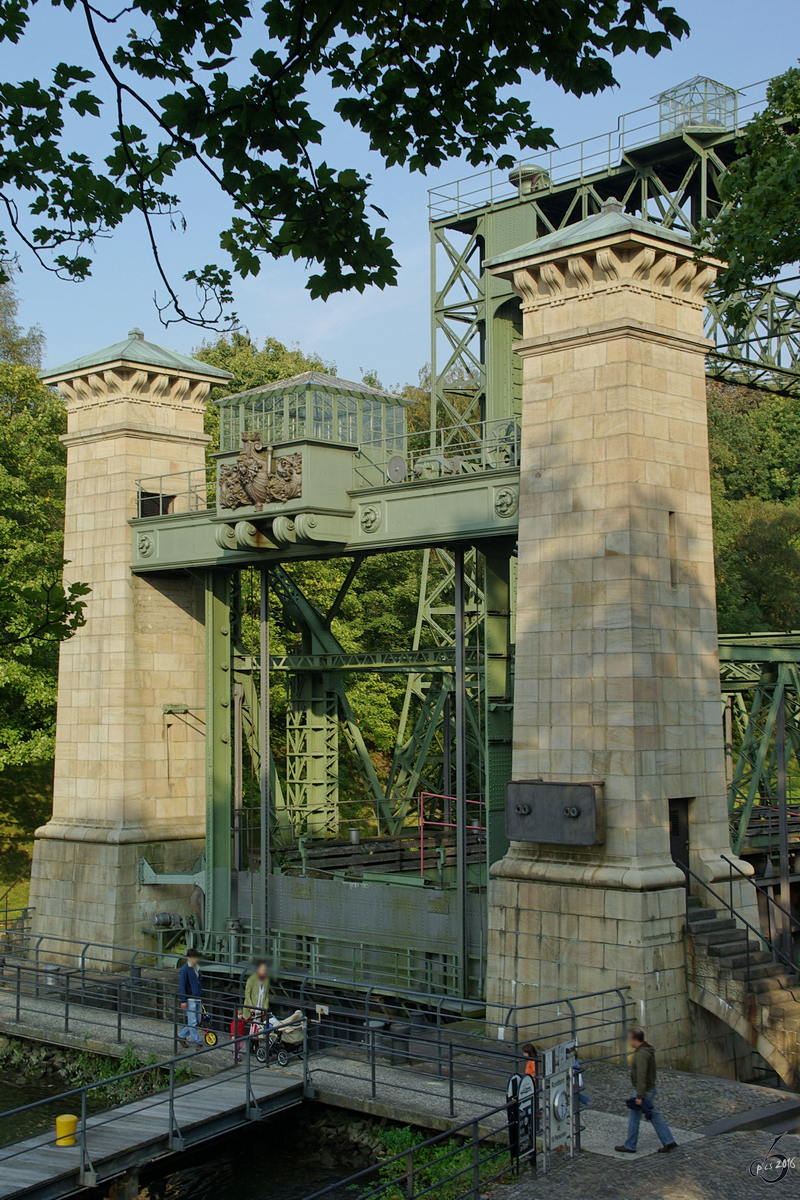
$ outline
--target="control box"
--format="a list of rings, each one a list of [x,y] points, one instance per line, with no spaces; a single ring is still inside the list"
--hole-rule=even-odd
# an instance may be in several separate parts
[[[534,781],[508,781],[505,791],[506,833],[509,840],[545,843],[568,846],[591,846],[604,843],[604,833],[602,806],[603,782],[569,783]]]

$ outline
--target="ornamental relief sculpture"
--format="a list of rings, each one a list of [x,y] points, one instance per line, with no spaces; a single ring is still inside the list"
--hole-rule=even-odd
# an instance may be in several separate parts
[[[302,493],[302,454],[298,453],[277,459],[273,467],[273,447],[263,445],[260,433],[246,433],[241,436],[244,444],[236,463],[223,465],[219,468],[219,484],[220,506],[229,509],[275,502],[283,502],[300,497]]]

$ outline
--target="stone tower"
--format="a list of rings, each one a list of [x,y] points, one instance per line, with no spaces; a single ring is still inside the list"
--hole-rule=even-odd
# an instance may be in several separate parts
[[[524,366],[513,779],[604,783],[604,842],[583,848],[517,841],[492,869],[488,976],[492,1002],[527,1004],[564,995],[627,986],[640,1022],[653,1029],[675,1065],[688,1065],[691,1041],[683,949],[684,878],[670,854],[669,801],[685,804],[689,825],[689,867],[708,883],[728,874],[719,854],[729,852],[720,698],[705,389],[703,319],[704,295],[717,270],[713,260],[699,260],[684,236],[626,214],[617,202],[607,202],[600,213],[491,261],[494,273],[510,280],[522,301],[523,339],[516,345]]]
[[[189,871],[203,848],[205,831],[204,675],[205,671],[203,584],[185,575],[134,577],[131,572],[130,519],[139,515],[139,478],[173,475],[174,485],[166,484],[173,508],[186,502],[188,477],[174,474],[202,470],[208,437],[202,432],[205,401],[211,386],[230,377],[223,371],[149,343],[136,328],[122,342],[43,374],[44,381],[58,386],[68,412],[65,580],[90,585],[85,624],[60,650],[53,815],[36,833],[30,897],[35,931],[55,937],[135,947],[143,944],[142,925],[180,896],[185,910],[188,889],[141,886],[136,864],[143,856],[156,871]],[[187,708],[180,716],[165,715],[164,706]],[[54,942],[47,942],[41,953],[53,953]]]

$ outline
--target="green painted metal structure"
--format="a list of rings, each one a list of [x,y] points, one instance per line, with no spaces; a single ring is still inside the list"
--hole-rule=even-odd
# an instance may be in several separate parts
[[[728,797],[732,847],[736,853],[761,850],[777,851],[778,770],[776,736],[780,700],[783,695],[785,711],[788,788],[789,804],[800,802],[800,632],[789,634],[720,635],[720,662],[729,789]]]
[[[519,303],[505,282],[489,276],[485,261],[585,218],[612,195],[650,222],[688,234],[719,208],[718,181],[735,154],[737,132],[764,99],[763,84],[740,91],[697,78],[662,95],[655,105],[622,118],[614,132],[518,165],[510,175],[492,171],[431,192],[432,385],[430,430],[410,434],[397,396],[314,372],[226,399],[221,405],[221,444],[216,470],[140,480],[140,515],[132,520],[134,572],[186,570],[205,574],[208,630],[208,926],[221,931],[232,914],[230,876],[245,861],[232,810],[241,811],[241,736],[255,764],[260,762],[256,666],[234,643],[236,576],[246,567],[270,568],[272,593],[303,633],[302,652],[271,657],[269,670],[289,675],[286,776],[282,782],[270,762],[270,832],[276,846],[298,849],[305,879],[310,843],[341,834],[338,757],[340,739],[354,756],[374,805],[376,831],[385,837],[404,835],[423,790],[453,794],[457,754],[464,751],[467,796],[479,805],[483,871],[469,877],[479,892],[488,864],[504,853],[503,790],[511,768],[521,365],[513,350],[521,330]],[[797,657],[768,658],[785,647],[767,636],[765,644],[724,642],[722,653],[729,741],[738,751],[731,773],[731,814],[735,845],[741,845],[757,799],[769,798],[774,767],[771,737],[777,681],[798,697]],[[420,599],[411,645],[363,655],[348,654],[331,631],[331,622],[366,555],[402,550],[422,550]],[[723,307],[709,304],[710,374],[738,382],[794,393],[800,380],[797,298],[788,283],[760,288],[749,298],[752,316],[747,338],[731,336]],[[407,683],[391,766],[383,781],[378,777],[347,696],[347,679],[364,672],[406,673]],[[292,561],[334,557],[352,560],[342,591],[325,614],[304,595],[291,574]],[[459,627],[456,620],[455,559],[465,550],[464,727],[461,747],[453,731]],[[467,920],[463,906],[452,916],[461,930],[435,970],[450,981],[471,975],[454,962]],[[314,930],[270,926],[274,938],[313,942]],[[250,888],[268,887],[251,858]],[[480,931],[466,953],[480,956]],[[375,965],[377,951],[369,949],[360,958]]]

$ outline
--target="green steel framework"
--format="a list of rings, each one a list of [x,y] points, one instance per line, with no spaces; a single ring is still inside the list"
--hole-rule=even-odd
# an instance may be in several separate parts
[[[512,347],[520,334],[519,303],[506,284],[487,275],[483,260],[590,215],[610,195],[657,223],[691,232],[718,208],[718,182],[735,153],[737,131],[757,106],[765,90],[759,85],[740,93],[724,88],[731,126],[683,120],[672,98],[666,118],[663,104],[621,119],[615,134],[516,168],[512,180],[492,172],[431,192],[432,298],[432,354],[431,447],[457,447],[461,430],[515,428],[521,400],[521,371]],[[340,549],[354,558],[341,592],[327,615],[317,611],[279,564],[270,568],[272,589],[303,633],[303,653],[271,658],[271,669],[290,673],[291,689],[285,788],[269,763],[275,836],[295,840],[302,820],[304,834],[323,836],[337,829],[339,736],[350,747],[375,802],[381,832],[399,831],[419,790],[448,790],[456,632],[452,546],[465,535],[436,530],[424,550],[418,614],[411,649],[364,655],[346,654],[329,628],[366,552],[392,548],[392,542]],[[511,770],[516,522],[510,521],[503,536],[476,529],[466,558],[465,585],[468,681],[464,741],[471,786],[486,803],[488,863],[503,853],[503,786]],[[208,910],[210,927],[222,930],[230,914],[231,826],[231,684],[238,681],[241,713],[254,760],[259,761],[258,712],[251,661],[236,651],[231,636],[231,574],[247,564],[243,554],[225,570],[207,570],[208,672]],[[774,797],[774,712],[781,687],[788,698],[791,749],[800,748],[800,637],[795,655],[766,635],[766,645],[722,646],[722,673],[731,751],[730,801],[733,845],[742,847],[755,802]],[[712,376],[791,393],[800,386],[798,301],[787,281],[757,289],[749,299],[752,316],[746,338],[731,338],[723,309],[710,302],[707,329],[716,347],[708,361]],[[408,682],[387,786],[380,785],[346,694],[344,678],[355,671],[405,672]],[[427,505],[464,483],[463,477],[415,493]],[[218,543],[232,550],[243,547],[230,532]],[[518,464],[512,452],[505,465],[509,480]],[[337,553],[310,546],[309,555]]]

